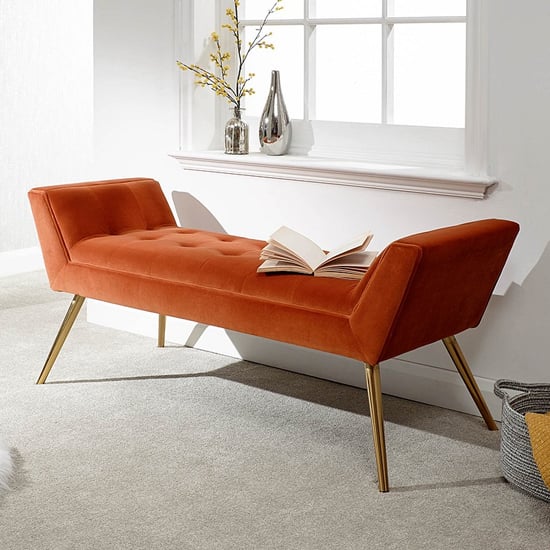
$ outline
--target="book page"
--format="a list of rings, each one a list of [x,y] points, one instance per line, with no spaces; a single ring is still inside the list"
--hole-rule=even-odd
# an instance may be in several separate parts
[[[312,270],[320,264],[326,259],[326,254],[320,247],[308,238],[293,230],[285,226],[282,226],[270,236],[269,242],[284,250],[289,252],[289,256],[293,257],[297,256]]]
[[[260,273],[268,273],[272,272],[283,273],[296,273],[307,274],[309,275],[313,273],[309,268],[302,267],[301,265],[297,265],[295,262],[291,262],[282,260],[267,259],[258,267],[257,272]]]
[[[358,236],[328,253],[320,265],[325,265],[339,257],[342,256],[365,250],[373,237],[373,233],[369,231]]]
[[[309,267],[300,257],[291,251],[280,247],[272,243],[268,243],[262,250],[260,254],[260,259],[264,260],[268,259],[286,261],[291,261],[308,269]]]
[[[358,279],[362,278],[365,273],[376,257],[378,253],[373,251],[363,251],[354,253],[338,258],[334,259],[330,262],[318,268],[314,273],[315,276],[322,277],[332,277],[339,278]]]

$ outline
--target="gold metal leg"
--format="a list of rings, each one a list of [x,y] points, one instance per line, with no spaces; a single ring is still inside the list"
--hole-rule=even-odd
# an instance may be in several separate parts
[[[165,342],[166,322],[166,316],[162,314],[159,314],[158,319],[158,347],[165,347]]]
[[[365,368],[371,420],[378,475],[379,492],[389,492],[389,487],[387,461],[386,453],[384,427],[381,385],[379,365],[371,365],[365,362]]]
[[[473,375],[462,351],[454,335],[442,340],[451,358],[470,393],[489,430],[498,430],[498,427],[485,401],[477,383]]]
[[[79,312],[86,298],[75,294],[72,300],[47,358],[41,373],[36,383],[39,384],[44,384],[70,331]]]

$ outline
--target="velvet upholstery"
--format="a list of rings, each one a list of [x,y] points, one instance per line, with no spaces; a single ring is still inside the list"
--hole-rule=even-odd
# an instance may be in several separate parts
[[[178,227],[159,184],[153,180],[140,178],[36,188],[30,191],[29,196],[51,287],[56,290],[243,332],[354,358],[373,364],[476,326],[481,319],[519,228],[516,223],[503,220],[484,220],[431,231],[403,238],[389,245],[379,256],[363,278],[357,281],[284,274],[258,274],[259,252],[266,242],[223,234]]]

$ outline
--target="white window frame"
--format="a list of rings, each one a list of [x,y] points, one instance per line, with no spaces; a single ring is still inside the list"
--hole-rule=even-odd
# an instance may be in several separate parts
[[[294,120],[293,144],[289,156],[272,158],[249,156],[237,158],[220,153],[224,122],[229,114],[227,106],[212,94],[194,88],[191,78],[181,78],[181,98],[180,153],[173,154],[187,169],[225,172],[308,181],[303,172],[310,169],[313,182],[322,164],[324,172],[335,175],[332,183],[481,198],[485,198],[497,182],[487,174],[487,89],[485,76],[487,72],[487,33],[483,31],[487,21],[486,0],[467,0],[467,57],[465,129],[414,127]],[[229,0],[216,0],[211,7],[199,0],[175,0],[177,37],[176,58],[196,61],[206,45],[209,35],[224,19]],[[251,144],[253,149],[256,119],[251,118]],[[343,139],[336,145],[329,140],[338,131]],[[401,142],[401,147],[390,149],[396,142]],[[322,183],[331,183],[330,178],[324,177]],[[425,179],[429,180],[429,186],[420,184]],[[316,137],[311,144],[312,130]]]

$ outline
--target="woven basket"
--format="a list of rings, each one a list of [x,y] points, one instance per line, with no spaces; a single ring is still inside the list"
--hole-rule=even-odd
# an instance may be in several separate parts
[[[532,495],[550,503],[550,489],[545,485],[534,459],[528,428],[524,416],[526,412],[543,413],[550,411],[550,384],[534,384],[522,383],[509,380],[498,380],[494,387],[494,394],[503,399],[502,410],[501,437],[501,466],[504,477],[511,483]],[[522,392],[512,397],[502,390],[507,389]]]

